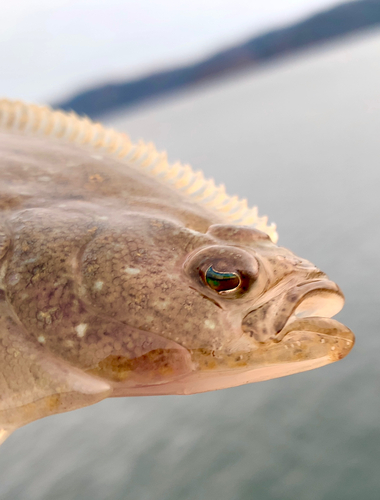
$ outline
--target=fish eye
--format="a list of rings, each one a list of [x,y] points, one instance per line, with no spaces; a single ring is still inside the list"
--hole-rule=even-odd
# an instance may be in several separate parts
[[[232,272],[220,272],[214,269],[211,265],[207,270],[204,276],[206,284],[213,290],[219,293],[222,292],[226,292],[234,290],[238,288],[241,282],[241,279],[238,273]]]
[[[222,300],[234,300],[245,296],[254,287],[259,275],[259,262],[254,255],[243,248],[225,245],[214,245],[198,249],[189,255],[183,265],[184,271],[202,294],[215,298],[216,293]]]

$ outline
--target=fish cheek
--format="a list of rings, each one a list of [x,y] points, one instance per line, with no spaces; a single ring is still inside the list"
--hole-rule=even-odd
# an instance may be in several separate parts
[[[109,288],[104,284],[105,294],[102,290],[90,291],[90,299],[93,311],[101,311],[110,318],[136,329],[141,332],[147,332],[175,342],[188,349],[204,347],[215,349],[221,345],[223,336],[223,322],[220,308],[191,288],[180,279],[174,280],[167,277],[166,273],[157,271],[153,276],[148,272],[142,270],[139,275],[132,276],[126,281],[119,282],[117,278],[111,281],[119,283],[116,288]]]
[[[184,316],[183,311],[192,306],[192,300],[189,296],[189,291],[179,276],[179,271],[176,265],[177,256],[173,256],[173,250],[153,245],[142,235],[134,234],[104,234],[94,240],[86,247],[81,260],[81,273],[83,296],[83,300],[87,302],[94,312],[100,313],[135,328],[173,339],[177,336],[179,318]]]
[[[127,326],[173,341],[189,350],[203,348],[209,351],[220,349],[228,342],[232,330],[224,317],[225,313],[214,301],[208,299],[194,289],[193,284],[184,271],[182,265],[192,246],[198,244],[197,236],[169,223],[164,224],[149,219],[145,227],[140,225],[132,226],[122,232],[108,231],[97,235],[86,247],[81,257],[81,276],[83,299],[95,313],[106,316]],[[117,373],[119,366],[130,366],[121,359],[110,358],[102,369]]]
[[[126,232],[125,234],[111,233],[105,233],[96,238],[86,247],[81,260],[81,275],[83,299],[97,312],[117,320],[122,321],[133,327],[144,328],[155,319],[149,313],[149,300],[153,297],[167,294],[169,287],[165,271],[160,264],[162,257],[156,258],[157,249],[152,248],[143,238]]]

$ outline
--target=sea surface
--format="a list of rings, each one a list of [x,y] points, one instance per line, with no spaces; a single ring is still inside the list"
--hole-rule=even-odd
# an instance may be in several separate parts
[[[380,156],[380,32],[301,55],[240,76],[156,102],[130,112],[107,117],[106,123],[129,132],[133,139],[153,140],[160,149],[168,149],[170,160],[181,160],[226,184],[228,192],[245,197],[278,225],[279,243],[315,263],[340,285],[346,296],[346,306],[337,318],[354,330],[358,342],[350,355],[340,362],[313,371],[271,381],[199,395],[106,400],[94,406],[32,423],[14,433],[0,449],[0,499],[5,500],[324,500],[379,500],[380,494]]]

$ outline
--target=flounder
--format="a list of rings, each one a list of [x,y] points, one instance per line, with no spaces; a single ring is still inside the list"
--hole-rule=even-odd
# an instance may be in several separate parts
[[[38,106],[0,100],[0,441],[17,428],[39,418],[89,405],[108,397],[197,393],[260,381],[309,370],[343,358],[353,347],[354,337],[350,330],[331,318],[343,307],[344,298],[338,286],[314,265],[277,245],[276,227],[247,206],[247,201],[226,195],[225,189],[187,166],[172,164],[150,144],[133,144],[127,136],[80,117]]]

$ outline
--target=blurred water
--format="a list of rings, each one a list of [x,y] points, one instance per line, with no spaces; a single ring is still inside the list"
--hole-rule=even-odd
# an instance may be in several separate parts
[[[108,117],[108,123],[130,132],[133,138],[145,137],[170,152],[170,159],[187,161],[228,186],[228,192],[245,196],[278,224],[281,244],[315,263],[337,281],[346,294],[346,307],[338,317],[357,334],[357,346],[345,360],[321,369],[281,379],[202,395],[109,400],[85,409],[39,421],[19,430],[0,449],[0,499],[5,500],[25,499],[32,500],[127,500],[246,500],[327,500],[380,499],[380,369],[379,306],[380,182],[380,33],[375,33],[366,37],[287,61],[254,74],[247,73],[237,80],[225,81],[140,110],[133,115]]]

